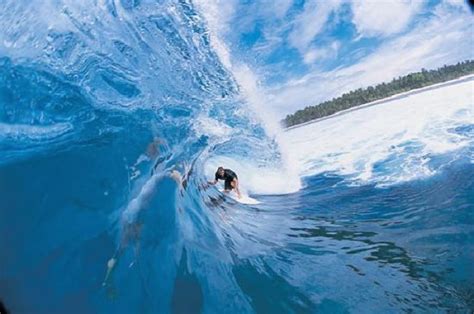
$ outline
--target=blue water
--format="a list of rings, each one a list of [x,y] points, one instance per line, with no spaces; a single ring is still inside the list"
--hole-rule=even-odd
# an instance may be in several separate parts
[[[435,176],[381,187],[371,183],[354,185],[338,174],[324,173],[302,178],[303,189],[287,195],[253,195],[261,204],[244,206],[221,194],[217,189],[207,186],[206,162],[218,156],[254,162],[257,168],[281,164],[279,148],[249,110],[232,75],[222,65],[211,46],[206,26],[189,1],[159,1],[155,3],[132,1],[106,1],[102,4],[51,3],[46,6],[8,1],[0,11],[3,42],[0,53],[0,299],[11,313],[247,313],[446,312],[468,313],[474,309],[474,167],[472,161],[473,145],[456,152],[460,158],[437,157],[430,162],[444,164]],[[202,124],[223,123],[233,131],[225,133],[202,131]],[[472,125],[452,128],[454,133],[472,138]],[[389,160],[376,166],[376,171],[392,168]],[[179,181],[170,177],[172,170],[179,172]]]

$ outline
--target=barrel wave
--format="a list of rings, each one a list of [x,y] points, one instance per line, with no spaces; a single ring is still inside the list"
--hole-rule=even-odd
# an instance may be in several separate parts
[[[0,10],[0,170],[0,300],[11,313],[301,313],[323,312],[466,311],[473,310],[474,190],[474,136],[472,78],[444,87],[452,90],[433,96],[431,110],[424,105],[423,93],[405,97],[406,104],[384,104],[288,131],[269,130],[264,116],[246,96],[238,79],[216,50],[204,13],[190,1],[55,1],[31,2],[7,0]],[[244,192],[259,201],[251,205],[239,203],[208,184],[220,164],[237,172]]]

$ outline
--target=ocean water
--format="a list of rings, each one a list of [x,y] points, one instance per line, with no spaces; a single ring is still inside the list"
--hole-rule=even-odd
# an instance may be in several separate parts
[[[190,1],[102,1],[91,3],[68,1],[21,2],[7,0],[0,10],[0,300],[11,313],[275,313],[473,312],[474,294],[474,102],[472,78],[287,131],[270,130],[267,117],[257,107],[215,44],[202,13]],[[252,205],[241,204],[207,184],[219,164],[236,170],[244,191],[260,203]]]

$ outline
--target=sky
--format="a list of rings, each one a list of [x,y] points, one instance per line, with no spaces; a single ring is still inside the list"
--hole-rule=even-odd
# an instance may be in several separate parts
[[[225,65],[234,75],[244,91],[253,98],[254,106],[270,109],[280,118],[299,109],[336,97],[350,90],[377,84],[414,71],[437,68],[443,65],[474,58],[474,15],[464,0],[262,0],[258,1],[242,0],[196,0],[198,7],[207,21],[214,47]]]

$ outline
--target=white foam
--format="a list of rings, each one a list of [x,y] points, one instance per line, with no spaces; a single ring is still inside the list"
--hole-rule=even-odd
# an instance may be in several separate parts
[[[353,177],[356,181],[386,184],[406,181],[433,175],[436,171],[428,166],[431,155],[438,155],[456,151],[472,143],[474,139],[451,132],[457,126],[474,124],[474,81],[470,80],[443,86],[399,99],[390,100],[375,106],[358,110],[287,131],[284,138],[297,164],[300,175],[307,176],[325,172],[332,172]],[[377,165],[383,167],[383,170],[377,169]]]

